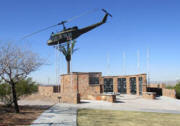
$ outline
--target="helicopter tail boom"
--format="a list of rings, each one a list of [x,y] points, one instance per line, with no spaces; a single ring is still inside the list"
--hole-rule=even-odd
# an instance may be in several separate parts
[[[102,22],[103,23],[104,23],[108,20],[107,19],[108,14],[106,14],[103,19]]]
[[[112,15],[107,12],[107,11],[103,9],[101,10],[105,12],[105,16],[103,17],[102,21],[95,24],[89,26],[81,29],[79,30],[80,32],[80,34],[86,33],[87,32],[105,23],[106,23],[108,15],[109,16],[113,17],[112,16]]]

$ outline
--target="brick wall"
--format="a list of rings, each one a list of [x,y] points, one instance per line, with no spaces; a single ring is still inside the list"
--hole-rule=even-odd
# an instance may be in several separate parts
[[[162,91],[162,95],[165,96],[173,98],[176,98],[176,91],[173,89],[167,89],[163,88]]]

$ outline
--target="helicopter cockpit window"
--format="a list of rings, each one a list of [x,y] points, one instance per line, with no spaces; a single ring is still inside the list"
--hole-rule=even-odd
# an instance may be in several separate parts
[[[74,29],[78,29],[78,27],[76,26],[74,27],[72,28]]]
[[[58,40],[58,36],[54,36],[54,40]]]

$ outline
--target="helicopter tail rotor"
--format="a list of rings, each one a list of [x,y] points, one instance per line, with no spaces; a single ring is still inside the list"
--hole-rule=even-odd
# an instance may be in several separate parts
[[[104,9],[101,10],[104,12],[111,17],[113,16]]]

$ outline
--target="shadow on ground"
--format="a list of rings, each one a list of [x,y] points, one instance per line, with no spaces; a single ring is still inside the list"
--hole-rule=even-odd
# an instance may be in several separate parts
[[[51,107],[52,106],[46,105],[33,105],[19,106],[20,110],[20,113],[15,113],[13,105],[12,107],[8,107],[4,105],[0,105],[0,122],[1,122],[0,126],[3,125],[30,125],[39,115],[40,117],[40,114]]]

